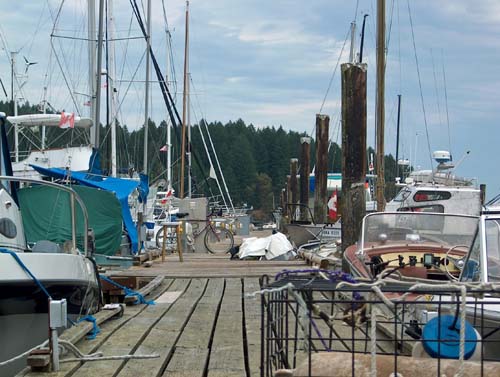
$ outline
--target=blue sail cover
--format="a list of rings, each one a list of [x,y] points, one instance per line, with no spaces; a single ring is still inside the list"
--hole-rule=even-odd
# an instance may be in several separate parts
[[[69,179],[85,186],[99,188],[108,191],[113,192],[120,202],[122,209],[122,216],[125,228],[127,231],[131,241],[132,251],[135,255],[139,250],[137,229],[131,215],[128,200],[129,195],[136,189],[138,189],[140,202],[145,202],[149,191],[148,180],[147,176],[141,174],[140,182],[137,181],[111,177],[103,177],[97,176],[83,172],[78,172],[57,168],[45,168],[35,165],[30,165],[33,169],[46,176],[58,179]]]

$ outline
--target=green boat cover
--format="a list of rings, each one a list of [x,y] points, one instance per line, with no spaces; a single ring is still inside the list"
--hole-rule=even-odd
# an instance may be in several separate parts
[[[33,243],[40,240],[47,240],[57,243],[62,247],[64,242],[71,239],[71,213],[69,193],[47,186],[33,186],[18,190],[19,201],[27,243]],[[115,195],[111,192],[83,186],[73,185],[72,187],[77,193],[85,204],[88,214],[89,228],[93,229],[95,237],[96,254],[114,255],[120,248],[123,227],[122,222],[121,206]],[[77,242],[79,250],[83,250],[83,215],[80,206],[76,202],[76,218]]]

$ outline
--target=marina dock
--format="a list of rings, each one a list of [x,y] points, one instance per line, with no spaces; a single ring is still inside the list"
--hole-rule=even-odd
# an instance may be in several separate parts
[[[260,297],[251,298],[246,295],[259,290],[259,277],[263,275],[273,276],[284,269],[304,268],[306,263],[300,260],[290,261],[247,261],[231,260],[226,256],[189,253],[184,255],[184,262],[180,263],[177,255],[169,255],[163,263],[157,259],[151,268],[133,267],[127,270],[107,274],[113,278],[133,277],[151,280],[158,276],[164,276],[163,280],[145,299],[155,299],[155,305],[140,304],[126,307],[121,317],[107,320],[99,325],[100,333],[91,341],[84,337],[74,344],[85,354],[100,352],[105,356],[132,355],[156,355],[160,357],[148,359],[115,360],[61,363],[60,372],[43,373],[24,370],[19,376],[71,376],[75,377],[92,376],[218,376],[260,376],[260,344],[261,312]],[[66,337],[70,340],[74,329],[66,330]],[[101,311],[95,318],[106,314]]]

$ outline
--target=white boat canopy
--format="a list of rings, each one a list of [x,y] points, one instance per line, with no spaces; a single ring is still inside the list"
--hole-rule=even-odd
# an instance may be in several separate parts
[[[40,126],[59,127],[61,122],[62,114],[27,114],[29,115],[11,116],[7,117],[7,120],[13,124],[26,127]],[[87,129],[92,127],[92,118],[81,117],[74,115],[74,127],[83,128]]]

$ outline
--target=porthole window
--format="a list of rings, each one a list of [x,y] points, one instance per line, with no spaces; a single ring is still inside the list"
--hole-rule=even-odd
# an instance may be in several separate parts
[[[1,234],[6,237],[12,239],[16,237],[17,235],[17,228],[15,224],[11,219],[7,218],[1,218],[0,221],[0,234]]]

